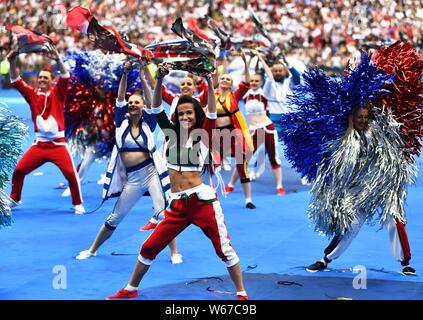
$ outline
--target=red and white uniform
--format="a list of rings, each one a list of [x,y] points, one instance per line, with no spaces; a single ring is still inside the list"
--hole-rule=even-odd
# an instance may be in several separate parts
[[[16,79],[11,79],[12,84],[21,94],[30,106],[32,119],[36,138],[33,144],[22,157],[19,161],[12,176],[12,191],[10,197],[17,202],[21,200],[21,195],[25,176],[42,165],[47,162],[53,162],[61,171],[68,181],[71,192],[73,205],[77,205],[82,203],[79,180],[72,158],[67,145],[64,132],[65,128],[64,123],[64,105],[67,93],[67,88],[69,84],[69,74],[60,75],[55,86],[48,92],[42,92],[33,88],[27,84],[19,77]]]
[[[229,268],[239,262],[238,256],[231,244],[229,235],[224,220],[224,216],[215,189],[205,184],[201,184],[192,188],[180,192],[170,193],[169,206],[164,212],[164,219],[158,223],[152,234],[146,239],[142,246],[138,260],[145,265],[150,265],[159,253],[179,234],[191,224],[197,225],[212,242],[216,253]],[[200,140],[200,148],[194,148],[194,143],[191,136],[184,146],[179,145],[170,147],[169,157],[174,159],[168,159],[168,168],[182,172],[185,171],[202,171],[204,163],[208,155],[211,144],[211,140],[208,141],[208,146]],[[175,129],[174,124],[170,122],[163,108],[156,108],[157,122],[162,130],[167,129]],[[209,138],[212,134],[212,130],[216,128],[216,114],[212,114],[206,113],[206,118],[202,127],[207,133]],[[181,157],[172,157],[173,154],[189,154],[196,151],[195,165],[192,163],[188,165]],[[194,157],[188,157],[194,160]]]
[[[278,135],[273,123],[267,116],[265,121],[253,125],[249,125],[250,132],[253,139],[254,146],[254,150],[258,150],[261,144],[265,143],[265,148],[268,154],[269,160],[272,166],[272,169],[276,169],[281,167],[281,162],[279,156],[277,147],[278,139]],[[267,105],[267,101],[262,88],[256,89],[258,90],[249,89],[244,96],[245,105],[247,116],[262,115],[266,115]]]
[[[162,89],[162,98],[170,107],[169,118],[172,119],[172,117],[176,109],[176,108],[179,98],[180,95],[176,94],[171,91],[165,86],[163,84]],[[207,105],[208,101],[208,87],[204,80],[198,86],[197,84],[197,89],[198,95],[193,98],[197,99],[199,101],[204,110],[206,110]]]

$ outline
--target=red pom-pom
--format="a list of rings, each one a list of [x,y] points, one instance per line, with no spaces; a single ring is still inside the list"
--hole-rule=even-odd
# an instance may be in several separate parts
[[[421,147],[421,140],[423,136],[423,84],[422,80],[423,72],[423,57],[413,47],[409,42],[403,43],[398,41],[390,46],[380,48],[373,56],[373,61],[377,67],[389,74],[395,74],[394,82],[385,87],[392,93],[380,101],[381,107],[390,109],[396,119],[402,126],[401,131],[408,150],[406,151],[410,155],[419,155]]]

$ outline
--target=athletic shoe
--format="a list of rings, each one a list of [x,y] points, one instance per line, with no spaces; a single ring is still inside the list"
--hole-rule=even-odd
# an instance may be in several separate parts
[[[227,185],[225,185],[224,191],[227,193],[233,192],[234,191],[234,187]]]
[[[242,295],[237,295],[237,299],[240,300],[249,300],[249,298],[246,294],[246,296]]]
[[[140,228],[140,231],[147,231],[153,229],[155,229],[157,225],[157,223],[152,223],[150,220],[147,224]]]
[[[106,181],[106,174],[101,174],[101,176],[99,180],[97,182],[98,185],[103,185]]]
[[[71,195],[70,188],[67,188],[62,194],[61,196],[64,197],[69,197]]]
[[[179,254],[172,255],[171,258],[172,264],[178,264],[183,263],[182,256],[182,255],[178,253]]]
[[[129,291],[123,288],[122,288],[115,294],[107,297],[107,299],[123,299],[134,298],[138,296],[138,290],[133,291]]]
[[[11,208],[13,208],[21,205],[22,203],[21,199],[20,201],[17,201],[17,202],[10,198],[7,202],[8,206]]]
[[[96,256],[96,252],[94,253],[92,253],[88,250],[84,250],[83,252],[82,250],[76,258],[78,260],[84,260],[94,256]]]
[[[407,276],[411,275],[412,276],[416,276],[417,274],[415,269],[409,266],[404,266],[406,267],[403,267],[402,273]]]
[[[249,202],[246,204],[246,208],[251,209],[256,209],[256,207],[252,202]]]
[[[286,195],[286,192],[284,188],[283,187],[281,188],[277,188],[276,193],[278,195]]]
[[[321,271],[325,269],[326,269],[327,266],[328,265],[321,261],[318,261],[313,264],[309,265],[306,270],[308,272],[314,273],[315,272]]]
[[[84,214],[86,212],[85,209],[82,204],[78,204],[80,205],[75,205],[74,208],[74,213],[77,214]]]
[[[230,162],[227,158],[223,158],[222,164],[223,170],[227,171],[231,171],[231,166]]]
[[[304,178],[301,178],[301,184],[304,185],[310,185],[311,184],[306,177],[302,177]]]

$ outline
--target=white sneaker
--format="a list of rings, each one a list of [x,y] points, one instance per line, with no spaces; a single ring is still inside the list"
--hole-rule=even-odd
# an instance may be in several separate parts
[[[306,177],[302,177],[304,178],[301,178],[301,184],[304,185],[310,185],[310,183]]]
[[[22,201],[21,200],[17,202],[10,198],[8,202],[8,206],[11,208],[17,207],[18,206],[22,204]]]
[[[101,174],[101,177],[97,182],[98,185],[103,185],[106,181],[106,174]]]
[[[251,181],[257,180],[256,179],[256,175],[254,171],[252,171],[248,173],[248,175]]]
[[[178,253],[179,254],[172,255],[171,258],[172,264],[178,264],[183,263],[182,256],[182,255]]]
[[[223,157],[222,166],[225,171],[231,171],[231,165],[230,161],[226,156],[224,159]]]
[[[76,255],[76,259],[79,260],[84,260],[94,256],[96,256],[96,252],[94,253],[92,253],[88,250],[83,250],[85,251],[81,251],[77,257]]]
[[[69,186],[62,194],[61,196],[64,197],[69,197],[71,194]]]
[[[78,204],[80,205],[75,205],[74,208],[75,211],[73,212],[76,214],[84,214],[86,212],[85,209],[82,204]]]

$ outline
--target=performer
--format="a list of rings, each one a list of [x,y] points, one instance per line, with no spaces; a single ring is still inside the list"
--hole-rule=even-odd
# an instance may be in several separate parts
[[[263,92],[262,85],[262,75],[257,73],[251,76],[251,87],[243,97],[245,104],[246,111],[249,122],[249,127],[253,140],[254,146],[254,150],[258,150],[262,144],[264,144],[272,167],[272,171],[275,177],[276,183],[276,195],[285,195],[286,192],[282,184],[282,171],[277,146],[279,141],[277,132],[270,118],[266,115],[267,105],[267,99]],[[270,70],[267,65],[257,51],[254,50],[253,52],[264,66],[268,76],[272,75]],[[239,176],[235,173],[235,181]]]
[[[371,166],[375,166],[374,159],[370,158],[376,154],[374,148],[380,147],[376,137],[379,133],[371,131],[376,130],[383,130],[383,128],[369,123],[371,118],[369,109],[371,105],[354,108],[352,116],[352,126],[351,133],[344,139],[351,139],[354,143],[358,144],[358,156],[354,168],[356,176],[359,176],[360,171],[371,170]],[[416,275],[415,269],[409,265],[411,257],[411,253],[405,226],[405,217],[402,206],[403,201],[402,196],[398,193],[397,198],[401,203],[398,209],[399,213],[387,215],[384,223],[388,231],[392,252],[396,260],[401,262],[403,275]],[[355,213],[353,221],[348,229],[337,231],[326,249],[325,248],[323,258],[307,267],[307,272],[317,272],[325,269],[331,261],[340,257],[343,252],[347,249],[368,217],[369,213],[363,210],[360,210]],[[360,197],[360,190],[357,190],[361,183],[358,182],[345,185],[344,196],[336,201],[348,201],[346,198],[352,194]],[[322,190],[316,190],[317,186],[314,186],[312,191],[315,197],[322,197]],[[317,185],[321,187],[323,183]],[[381,183],[385,189],[385,184]],[[339,211],[338,214],[343,214]]]
[[[284,125],[281,121],[281,115],[289,112],[287,97],[292,94],[292,90],[296,85],[300,84],[300,75],[294,67],[290,67],[284,56],[282,55],[284,62],[277,60],[271,67],[271,75],[266,69],[266,74],[267,78],[264,85],[263,89],[268,101],[268,107],[269,117],[278,131],[282,130]],[[268,66],[262,62],[264,69]]]
[[[198,100],[204,109],[207,107],[207,94],[208,88],[204,81],[202,81],[198,84],[195,83],[194,77],[186,76],[181,80],[180,87],[181,95],[187,95],[192,96]],[[162,87],[162,99],[170,106],[170,110],[169,115],[171,120],[175,111],[180,95],[177,95],[172,92],[164,85]],[[194,97],[194,94],[197,89],[198,95]]]
[[[109,159],[115,142],[115,126],[113,116],[113,111],[116,100],[117,90],[116,93],[110,92],[104,92],[98,85],[93,88],[81,83],[76,83],[77,92],[71,92],[65,108],[65,117],[66,127],[73,130],[66,130],[65,134],[68,138],[68,142],[73,155],[80,157],[80,161],[77,167],[78,174],[81,185],[83,185],[92,164],[97,160]],[[69,186],[62,194],[63,198],[71,195]],[[104,184],[103,178],[100,178],[97,184]]]
[[[217,116],[216,126],[220,131],[219,140],[221,160],[228,155],[235,157],[236,167],[233,171],[230,182],[225,187],[225,192],[233,192],[237,172],[240,178],[244,193],[246,206],[249,209],[254,209],[257,207],[252,203],[251,190],[251,185],[247,169],[247,159],[254,150],[253,142],[245,120],[238,107],[238,103],[250,88],[250,75],[247,61],[244,53],[241,49],[241,56],[244,62],[244,69],[245,81],[240,82],[239,86],[232,94],[231,91],[233,80],[228,74],[221,75],[219,80],[218,91],[216,94]],[[230,139],[228,142],[227,137]]]
[[[148,114],[147,110],[151,108],[151,95],[146,82],[143,69],[140,70],[140,76],[144,90],[145,100],[138,94],[132,94],[126,103],[125,96],[127,85],[127,75],[132,65],[128,61],[124,67],[124,72],[120,82],[117,101],[114,114],[116,126],[116,143],[108,167],[107,180],[103,194],[104,199],[118,195],[119,197],[112,212],[102,226],[96,238],[88,250],[81,251],[75,259],[82,260],[95,256],[98,249],[113,233],[122,220],[147,190],[150,194],[153,202],[154,210],[157,216],[165,210],[166,200],[166,194],[170,188],[169,183],[169,178],[166,167],[155,146],[153,134],[156,124],[154,116]],[[176,242],[173,238],[169,239],[171,250],[171,259],[173,264],[182,263],[182,256],[177,251]]]
[[[10,71],[11,83],[22,95],[30,106],[36,139],[34,143],[18,162],[12,177],[12,190],[10,196],[13,201],[12,207],[21,203],[21,196],[25,176],[42,165],[47,162],[53,162],[61,171],[67,180],[71,190],[72,200],[76,214],[84,214],[85,210],[82,204],[82,198],[79,181],[72,158],[67,145],[64,133],[65,128],[64,123],[64,105],[67,95],[69,80],[69,74],[67,68],[63,63],[56,48],[53,45],[52,58],[56,61],[61,73],[58,78],[57,82],[53,87],[52,84],[54,77],[50,71],[45,70],[41,70],[38,77],[38,90],[26,84],[20,77],[16,65],[17,54],[14,50],[7,55],[10,63]]]
[[[161,89],[162,79],[167,71],[164,67],[159,67],[158,71],[153,103],[153,111],[156,115],[159,126],[166,131],[170,139],[167,152],[169,173],[171,184],[171,202],[165,212],[165,216],[142,246],[133,274],[127,286],[114,295],[108,297],[108,299],[127,298],[133,298],[138,296],[138,287],[140,282],[155,258],[166,245],[181,232],[191,224],[198,225],[211,240],[218,255],[226,264],[230,275],[236,286],[238,299],[246,300],[248,297],[244,289],[239,259],[231,245],[224,221],[224,217],[215,190],[201,181],[201,172],[205,167],[205,163],[210,159],[209,152],[211,144],[211,135],[216,123],[216,108],[213,85],[208,77],[208,111],[205,115],[203,109],[197,100],[189,96],[181,95],[176,110],[175,124],[169,120],[161,104]]]
[[[182,95],[194,96],[195,90],[200,93],[195,97],[200,103],[204,110],[207,108],[207,85],[203,79],[196,84],[193,76],[188,75],[184,78],[183,78],[180,84],[180,90]],[[164,85],[162,85],[162,98],[170,107],[169,118],[174,122],[176,106],[178,102],[181,95],[175,94],[171,91]],[[154,215],[140,230],[145,231],[154,229],[159,221]],[[163,144],[160,148],[162,151],[164,160],[166,161],[166,157],[164,153],[166,149],[166,144],[164,140],[164,136],[162,132],[159,132],[156,140],[158,145]],[[155,85],[156,82],[147,69],[147,78],[149,79],[149,83]],[[165,63],[162,65],[166,68],[169,66]]]
[[[314,181],[308,215],[316,223],[316,231],[334,238],[325,250],[323,259],[309,266],[306,271],[315,272],[325,269],[331,261],[338,258],[348,247],[364,222],[370,223],[375,220],[387,227],[394,257],[401,263],[403,275],[415,275],[417,271],[409,265],[411,254],[405,227],[406,219],[404,208],[408,184],[412,183],[417,173],[414,156],[419,154],[423,134],[422,89],[423,58],[410,45],[398,43],[389,47],[379,49],[373,58],[364,53],[359,64],[344,77],[330,77],[318,70],[308,70],[304,76],[304,84],[298,87],[291,102],[296,106],[295,111],[282,117],[286,128],[280,132],[286,147],[286,156],[297,170],[310,181]]]

